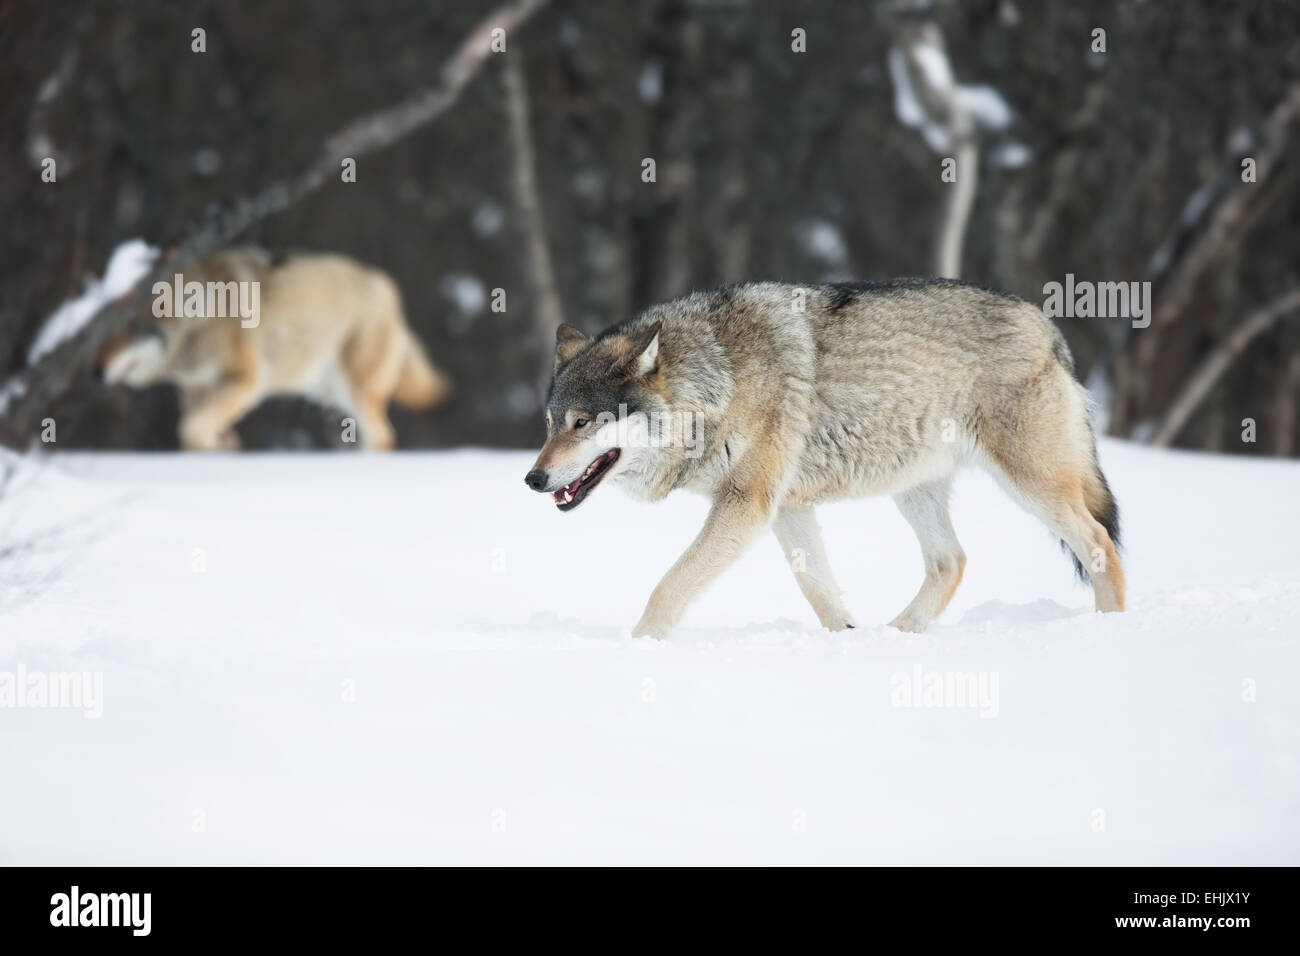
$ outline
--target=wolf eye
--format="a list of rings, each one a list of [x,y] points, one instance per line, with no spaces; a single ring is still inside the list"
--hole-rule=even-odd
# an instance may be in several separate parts
[[[573,428],[578,429],[584,427],[588,424],[588,420],[584,418],[576,418],[574,421]]]

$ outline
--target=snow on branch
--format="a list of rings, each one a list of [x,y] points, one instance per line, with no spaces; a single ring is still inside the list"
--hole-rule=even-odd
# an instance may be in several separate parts
[[[28,350],[27,361],[31,366],[77,333],[106,306],[116,299],[128,294],[148,272],[158,258],[160,250],[139,239],[132,239],[119,245],[110,255],[103,279],[91,279],[81,295],[65,302],[46,320]]]
[[[894,108],[899,121],[906,127],[918,130],[929,148],[937,154],[951,158],[954,164],[938,242],[935,271],[940,275],[954,279],[960,276],[966,230],[977,190],[979,159],[979,132],[1006,129],[1015,115],[1003,97],[988,85],[964,85],[957,82],[939,27],[923,12],[919,20],[915,11],[900,16],[895,23],[895,41],[888,54],[888,66],[894,90]],[[1012,142],[995,153],[995,160],[1005,165],[1024,165],[1030,158],[1027,148]]]
[[[894,111],[902,125],[919,130],[928,145],[935,153],[948,153],[965,138],[974,135],[977,129],[1002,130],[1010,124],[1015,114],[996,88],[986,85],[964,85],[956,83],[942,36],[934,23],[927,23],[918,29],[907,31],[889,51],[888,66],[894,89]]]

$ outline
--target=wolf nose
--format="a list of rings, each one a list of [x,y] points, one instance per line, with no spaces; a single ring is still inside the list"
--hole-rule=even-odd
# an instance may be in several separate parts
[[[532,469],[525,477],[525,483],[531,489],[539,492],[543,490],[547,483],[547,475],[545,471],[541,469]]]

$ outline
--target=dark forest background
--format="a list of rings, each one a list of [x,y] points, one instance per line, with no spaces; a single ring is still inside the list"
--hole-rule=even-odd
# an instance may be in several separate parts
[[[932,274],[954,187],[940,179],[941,153],[898,117],[889,60],[940,36],[958,83],[993,87],[1014,111],[1010,124],[969,133],[981,161],[959,269],[963,277],[1041,302],[1046,281],[1154,281],[1157,319],[1149,329],[1126,331],[1124,320],[1060,319],[1082,375],[1108,404],[1112,433],[1206,450],[1293,455],[1300,446],[1300,326],[1294,308],[1268,309],[1300,285],[1300,6],[1290,0],[1219,2],[969,0],[965,2],[777,2],[773,0],[552,0],[509,36],[507,54],[489,58],[446,114],[407,138],[358,162],[356,183],[334,182],[239,237],[278,250],[337,250],[388,270],[402,286],[411,324],[459,389],[450,406],[422,415],[393,410],[400,446],[534,445],[541,437],[539,374],[549,360],[553,315],[593,332],[651,303],[689,291],[747,279],[813,281]],[[236,2],[67,2],[3,0],[0,20],[0,377],[19,371],[43,318],[100,272],[115,245],[135,236],[165,247],[226,202],[292,172],[335,129],[428,83],[492,5],[448,0]],[[51,408],[61,447],[175,448],[176,397],[170,389],[106,391],[84,370]],[[254,412],[239,428],[246,447],[336,447],[337,417],[302,400],[279,399]],[[1203,392],[1171,436],[1159,434],[1189,390]],[[554,302],[538,269],[538,236],[553,271]],[[58,183],[39,181],[43,153],[58,157]],[[927,104],[937,122],[960,128],[939,99]],[[1241,182],[1241,161],[1258,157],[1259,181]],[[491,289],[507,289],[507,312],[489,311]],[[191,52],[193,28],[207,30],[207,53]],[[1257,442],[1242,443],[1242,419],[1257,421]],[[644,158],[656,159],[657,182],[642,182]],[[794,29],[806,31],[806,53],[791,50]],[[1095,28],[1106,30],[1106,52],[1093,52]],[[58,96],[40,94],[58,76]]]

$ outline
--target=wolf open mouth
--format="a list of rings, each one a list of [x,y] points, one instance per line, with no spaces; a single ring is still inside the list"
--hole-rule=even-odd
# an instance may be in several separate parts
[[[600,481],[617,460],[619,456],[618,448],[609,451],[591,463],[581,476],[563,488],[551,494],[559,510],[567,511],[577,507]]]

